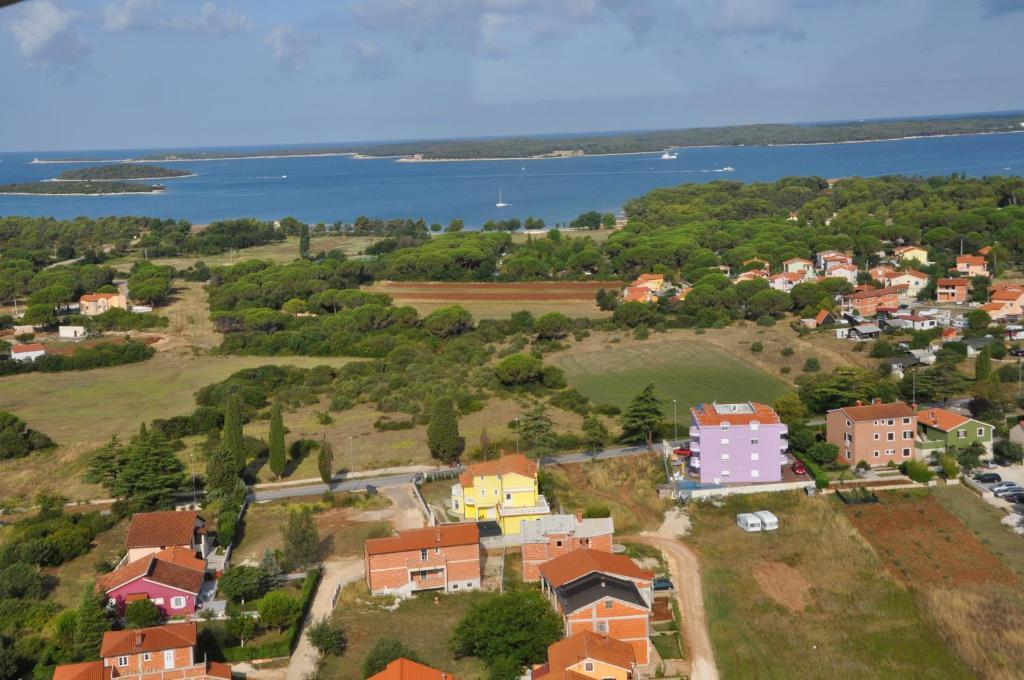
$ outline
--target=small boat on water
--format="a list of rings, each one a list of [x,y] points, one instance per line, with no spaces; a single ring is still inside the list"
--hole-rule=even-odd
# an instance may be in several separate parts
[[[499,188],[499,197],[498,201],[495,205],[499,208],[508,207],[509,203],[503,201],[501,188],[500,190]]]
[[[678,155],[677,153],[666,150],[661,156],[661,160],[672,160],[677,159]]]
[[[731,166],[726,166],[722,168],[722,172],[734,172],[734,168]]]

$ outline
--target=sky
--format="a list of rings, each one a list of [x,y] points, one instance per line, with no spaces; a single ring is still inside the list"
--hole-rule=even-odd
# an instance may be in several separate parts
[[[117,149],[315,143],[691,127],[766,122],[799,122],[1024,109],[1024,0],[277,0],[29,0],[0,9],[0,149],[10,151]]]

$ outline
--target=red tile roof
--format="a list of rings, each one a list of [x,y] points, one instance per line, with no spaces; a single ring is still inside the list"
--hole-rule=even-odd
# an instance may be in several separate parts
[[[822,310],[816,315],[815,320],[816,324],[819,325],[823,323],[832,313],[828,310]]]
[[[195,551],[179,546],[173,546],[155,553],[155,557],[160,560],[189,568],[195,570],[205,570],[205,561],[197,557]]]
[[[638,284],[644,282],[660,281],[664,281],[664,275],[660,274],[646,273],[638,276],[634,283]]]
[[[932,408],[923,410],[917,412],[918,423],[946,432],[966,423],[971,419],[954,412],[939,408]]]
[[[459,481],[463,488],[473,487],[473,481],[474,477],[497,475],[501,476],[513,473],[532,478],[536,477],[537,463],[522,454],[507,454],[497,459],[478,463],[469,466],[459,477]]]
[[[94,293],[92,294],[86,294],[81,296],[80,302],[94,302],[98,301],[102,299],[108,299],[117,297],[121,294],[117,293]]]
[[[365,547],[367,554],[373,555],[427,549],[431,548],[470,545],[479,543],[480,532],[478,526],[474,523],[449,524],[410,530],[399,531],[397,536],[366,540]]]
[[[851,420],[857,422],[910,417],[915,415],[914,409],[902,401],[887,403],[881,403],[843,407],[839,409]]]
[[[195,646],[197,631],[195,622],[168,624],[156,627],[108,632],[104,634],[99,655],[105,658],[171,649],[178,649]]]
[[[745,425],[755,422],[763,424],[776,424],[782,421],[771,406],[755,402],[748,402],[743,406],[749,406],[751,411],[734,413],[726,412],[720,412],[715,408],[715,404],[698,404],[691,408],[691,414],[699,426],[715,426],[727,423],[734,425]]]
[[[37,343],[28,343],[24,344],[17,344],[12,346],[11,351],[13,353],[24,353],[41,351],[45,351],[44,345]]]
[[[196,511],[162,511],[158,512],[137,513],[132,516],[126,540],[126,548],[132,548],[192,545],[197,521],[201,519]]]
[[[651,298],[653,294],[647,287],[632,286],[624,289],[623,294],[624,301],[643,302],[648,302]]]
[[[198,594],[204,579],[205,564],[200,560],[193,560],[198,563],[198,568],[160,559],[157,553],[127,564],[122,567],[104,575],[97,579],[96,587],[106,593],[125,584],[143,577],[151,581],[194,594]]]
[[[1002,289],[991,294],[991,299],[994,301],[1002,301],[1015,302],[1022,296],[1024,296],[1024,291],[1008,289]]]
[[[941,278],[937,280],[937,286],[950,287],[965,287],[969,285],[969,280],[962,278]]]
[[[853,293],[845,297],[856,300],[869,299],[877,297],[881,297],[898,294],[899,290],[899,286],[892,286],[883,288],[866,290]]]
[[[654,575],[652,571],[641,569],[628,556],[587,549],[578,549],[546,562],[540,566],[540,571],[545,580],[553,587],[559,587],[590,573],[597,572],[641,580],[651,580]]]
[[[110,677],[110,668],[104,668],[102,661],[90,661],[79,663],[58,665],[54,670],[52,680],[105,680]]]
[[[962,255],[957,257],[956,260],[957,265],[964,264],[971,266],[986,266],[986,261],[983,256],[971,255]]]
[[[566,670],[585,660],[593,660],[622,669],[631,670],[636,661],[632,646],[628,643],[589,631],[584,631],[558,641],[550,645],[547,652],[548,663],[542,669],[537,669],[533,675],[534,680],[561,680],[578,674]]]
[[[454,680],[455,676],[432,668],[405,658],[400,658],[391,662],[380,672],[372,676],[367,680]]]

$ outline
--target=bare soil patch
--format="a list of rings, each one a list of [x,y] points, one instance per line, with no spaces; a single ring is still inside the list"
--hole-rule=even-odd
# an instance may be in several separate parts
[[[797,569],[782,562],[774,561],[765,561],[753,566],[753,576],[767,596],[793,612],[801,612],[806,608],[810,592],[810,585],[804,577]]]

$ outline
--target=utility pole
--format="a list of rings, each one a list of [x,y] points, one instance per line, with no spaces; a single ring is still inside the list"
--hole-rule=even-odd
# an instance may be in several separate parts
[[[1020,356],[1018,358],[1018,390],[1017,395],[1020,396],[1021,392],[1021,381],[1022,373],[1021,369],[1022,365]]]
[[[518,417],[514,419],[516,431],[516,454],[519,454],[519,426],[520,420]]]
[[[678,446],[678,435],[677,412],[677,399],[672,399],[673,407],[673,417],[674,435],[673,446]]]
[[[194,457],[195,449],[200,445],[196,443],[190,452],[190,471],[192,479],[193,493],[193,508],[198,509],[196,478],[194,468]]]

